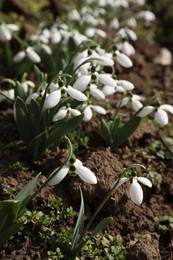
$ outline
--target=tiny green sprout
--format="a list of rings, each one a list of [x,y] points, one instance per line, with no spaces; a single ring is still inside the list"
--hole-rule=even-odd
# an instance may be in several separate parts
[[[169,215],[165,215],[165,216],[160,217],[159,221],[159,225],[158,228],[160,232],[164,233],[171,229],[173,229],[173,216]],[[155,219],[158,220],[158,219],[159,218]]]
[[[9,169],[13,171],[18,171],[23,169],[25,165],[24,166],[24,162],[21,162],[17,161],[17,162],[9,164]]]
[[[15,194],[16,190],[16,187],[7,186],[3,188],[3,192],[8,195],[10,196]]]

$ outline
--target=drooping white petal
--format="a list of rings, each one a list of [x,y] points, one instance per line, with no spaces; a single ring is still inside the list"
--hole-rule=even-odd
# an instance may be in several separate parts
[[[50,109],[56,106],[59,102],[61,98],[61,90],[58,89],[58,90],[51,92],[46,98],[44,103],[44,107],[47,109]]]
[[[12,39],[12,35],[10,31],[5,24],[2,24],[0,27],[0,40],[6,42],[6,41],[10,41]]]
[[[83,181],[90,184],[97,184],[97,179],[95,175],[91,170],[84,166],[79,164],[76,164],[76,172]]]
[[[132,183],[130,186],[130,196],[132,200],[135,204],[140,205],[142,203],[143,199],[143,192],[141,187],[139,183],[138,183],[136,178],[133,178]]]
[[[146,106],[136,115],[139,117],[144,117],[152,112],[154,111],[152,110],[156,109],[152,106]]]
[[[117,108],[120,108],[128,104],[128,103],[130,99],[130,97],[124,97],[124,98],[118,101],[117,104]]]
[[[92,118],[93,114],[90,106],[87,106],[84,110],[84,112],[83,110],[84,116],[83,121],[88,121]]]
[[[46,44],[42,44],[41,46],[44,51],[49,55],[53,54],[52,53],[52,51],[50,47]]]
[[[49,185],[56,185],[58,184],[65,178],[69,171],[69,167],[70,166],[64,165],[60,171],[50,180]],[[55,172],[53,171],[50,176]]]
[[[118,79],[117,84],[121,86],[126,90],[133,90],[134,88],[134,87],[133,83],[130,82],[126,80],[119,80]]]
[[[121,51],[127,55],[128,56],[134,55],[135,54],[135,50],[134,47],[128,42],[126,41],[123,43],[122,44],[120,47]]]
[[[107,85],[111,86],[116,87],[117,85],[116,81],[111,77],[111,74],[106,73],[104,74],[100,74],[97,76],[100,82],[106,85]]]
[[[14,63],[15,62],[19,62],[23,60],[24,59],[26,55],[25,51],[22,51],[18,52],[13,58]]]
[[[72,109],[70,110],[73,115],[74,116],[78,116],[82,113],[78,110],[76,109]]]
[[[156,122],[162,126],[163,126],[167,125],[169,121],[167,113],[162,109],[160,108],[159,107],[155,114],[154,119]]]
[[[164,104],[160,106],[160,108],[166,111],[171,113],[172,115],[173,113],[173,106],[169,104]]]
[[[131,102],[132,100],[132,106],[135,111],[137,111],[142,108],[143,105],[142,104],[139,100],[135,99],[132,98]]]
[[[121,65],[126,68],[129,68],[133,66],[133,64],[130,58],[126,55],[122,53],[120,53],[117,49],[116,54],[116,59],[119,63]]]
[[[121,177],[119,181],[116,189],[117,189],[123,184],[128,181],[128,178],[124,177],[122,177],[122,179]]]
[[[19,27],[15,24],[6,24],[6,26],[10,31],[14,31],[15,32],[19,30]]]
[[[36,63],[40,63],[41,61],[41,59],[39,55],[35,52],[33,48],[29,46],[28,48],[27,46],[26,52],[28,57],[32,62]]]
[[[88,88],[87,87],[91,80],[91,76],[89,75],[84,75],[82,76],[76,80],[74,84],[73,83],[73,88],[74,88],[83,92],[84,91]]]
[[[116,92],[114,87],[106,85],[105,85],[102,90],[103,94],[106,96],[111,95]]]
[[[69,86],[66,88],[66,92],[73,98],[79,101],[83,101],[81,102],[87,101],[87,99],[86,95],[82,93],[82,92],[78,90],[73,88],[74,87]]]
[[[99,58],[98,56],[99,60],[94,61],[95,64],[105,66],[111,66],[111,68],[114,64],[114,61],[109,57],[104,56],[100,56]]]
[[[106,113],[106,111],[103,107],[95,105],[91,107],[93,108],[92,109],[96,112],[100,114],[105,115]]]
[[[99,100],[101,100],[105,99],[105,96],[101,90],[97,88],[98,87],[94,84],[91,84],[90,87],[90,92],[92,96]]]
[[[144,177],[137,177],[137,181],[138,181],[144,185],[145,185],[151,188],[152,186],[152,184],[150,180]]]
[[[33,94],[29,95],[25,101],[25,102],[27,105],[30,104],[31,100],[34,99],[34,100],[38,98],[39,97],[39,93],[31,93]]]
[[[65,106],[59,109],[59,110],[54,116],[52,121],[55,122],[61,120],[66,117],[67,113],[67,110]]]

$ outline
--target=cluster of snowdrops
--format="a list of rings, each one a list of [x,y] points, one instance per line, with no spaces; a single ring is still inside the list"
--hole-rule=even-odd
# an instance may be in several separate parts
[[[138,39],[135,31],[138,19],[143,19],[145,26],[149,26],[155,19],[154,13],[142,9],[146,1],[135,0],[111,1],[97,1],[87,0],[82,3],[79,9],[72,9],[67,13],[65,22],[59,18],[49,26],[45,23],[39,25],[35,33],[26,35],[25,39],[20,39],[20,25],[1,22],[0,27],[0,34],[1,48],[11,49],[8,58],[7,69],[10,73],[1,82],[2,88],[0,94],[0,100],[7,99],[14,103],[14,116],[20,136],[26,146],[27,151],[34,159],[38,159],[45,154],[48,149],[53,149],[60,145],[62,141],[67,142],[70,151],[65,163],[52,172],[45,185],[57,185],[65,178],[68,173],[77,175],[85,182],[91,184],[97,184],[97,177],[91,170],[84,166],[82,162],[75,157],[68,135],[77,127],[88,122],[94,116],[100,115],[100,134],[110,148],[114,150],[131,136],[140,124],[143,117],[154,115],[154,119],[158,125],[166,126],[169,121],[167,112],[173,114],[173,106],[169,104],[162,104],[158,94],[148,100],[143,96],[134,94],[135,87],[133,83],[117,77],[116,66],[122,66],[129,69],[134,65],[130,56],[136,54],[132,43]],[[125,170],[115,182],[105,201],[109,198],[113,191],[125,182],[130,181],[130,196],[133,202],[140,206],[143,200],[143,192],[139,182],[151,188],[152,182],[135,170],[138,165],[134,164]],[[83,211],[84,206],[81,201],[80,213],[73,236],[72,249],[80,248],[84,245],[82,241],[84,229],[81,233],[81,224],[84,220]],[[17,216],[33,197],[30,193],[34,188],[39,178],[37,177],[27,187],[27,192],[19,192],[14,201],[19,201]],[[115,113],[108,122],[105,116],[109,112],[108,101],[113,96]],[[127,107],[129,119],[125,121],[122,116]],[[18,50],[13,54],[12,47],[14,41],[18,46]],[[0,51],[2,60],[6,60],[6,51]],[[109,222],[101,224],[102,228]],[[7,237],[11,235],[8,230]],[[4,89],[4,85],[9,87]],[[105,202],[100,205],[103,206]]]

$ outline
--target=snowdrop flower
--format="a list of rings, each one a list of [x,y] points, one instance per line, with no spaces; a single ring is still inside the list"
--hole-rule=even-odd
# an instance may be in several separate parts
[[[126,80],[117,80],[116,83],[117,81],[117,86],[120,87],[122,87],[123,93],[125,91],[129,91],[134,89],[134,87],[133,83],[130,82]]]
[[[148,10],[142,10],[144,11],[140,11],[137,15],[137,18],[141,18],[145,20],[145,24],[146,26],[150,26],[151,25],[151,21],[152,23],[156,18],[153,12],[152,12]]]
[[[88,88],[87,87],[89,84],[91,80],[91,75],[83,75],[77,79],[73,85],[73,89],[74,88],[83,92],[84,91]]]
[[[102,38],[105,38],[107,35],[103,30],[95,28],[87,28],[85,32],[85,35],[90,38],[92,38],[96,36],[96,35]]]
[[[73,164],[71,164],[69,163],[63,166],[61,170],[50,180],[49,184],[52,185],[56,185],[60,183],[66,176],[70,171],[70,167],[71,165],[74,166],[76,174],[85,182],[89,184],[97,184],[97,179],[95,175],[91,170],[84,166],[83,167],[83,163],[78,159],[77,158]],[[51,176],[53,174],[52,172]]]
[[[137,40],[137,36],[135,32],[127,27],[123,28],[122,28],[117,32],[116,36],[118,36],[123,39],[129,38],[130,40],[135,41]]]
[[[164,104],[160,106],[157,110],[154,116],[154,120],[159,124],[162,126],[163,126],[167,125],[169,121],[167,113],[168,112],[172,114],[173,114],[173,106],[168,104]]]
[[[117,50],[115,52],[116,56],[116,60],[117,60],[119,64],[126,68],[129,68],[133,66],[133,64],[130,58],[124,54],[120,52]]]
[[[29,80],[25,80],[25,81],[21,83],[22,86],[25,93],[27,93],[29,88],[34,88],[35,86],[34,82],[33,82]]]
[[[58,112],[54,115],[53,119],[53,123],[54,122],[64,119],[67,115],[71,115],[72,114],[73,116],[77,116],[81,114],[81,112],[79,110],[75,109],[74,109],[70,107],[66,108],[68,107],[64,106],[60,108]]]
[[[120,26],[119,20],[116,18],[115,18],[112,20],[111,21],[109,25],[110,28],[117,30]]]
[[[50,40],[52,44],[58,44],[61,40],[62,38],[60,32],[56,27],[52,27],[50,30]]]
[[[68,19],[71,21],[80,21],[81,17],[78,11],[76,10],[78,9],[75,9],[71,10],[68,14]]]
[[[5,96],[2,96],[4,95],[0,94],[0,103],[5,97],[6,96],[8,98],[12,100],[16,99],[15,98],[15,94],[14,89],[10,89],[8,90],[4,90],[3,92]]]
[[[88,105],[87,107],[86,105],[83,111],[84,116],[83,121],[88,121],[92,118],[93,114],[93,111],[98,113],[104,115],[106,114],[106,110],[100,106],[94,105]]]
[[[21,61],[26,57],[27,57],[34,63],[40,63],[41,61],[41,59],[39,55],[34,51],[33,47],[29,46],[30,47],[27,47],[25,51],[21,51],[16,54],[13,58],[14,63],[15,62],[19,62]]]
[[[12,33],[18,31],[19,27],[17,25],[13,24],[4,24],[6,23],[0,25],[0,41],[7,42],[5,41],[10,41],[12,38]]]
[[[99,100],[104,100],[105,98],[105,96],[103,92],[99,89],[98,88],[95,84],[91,84],[89,88],[90,92],[92,96]]]
[[[143,191],[139,183],[139,182],[146,186],[150,187],[151,189],[152,185],[152,184],[150,180],[144,177],[140,177],[134,176],[136,177],[128,178],[124,177],[120,179],[119,183],[117,188],[124,183],[129,180],[131,180],[130,191],[129,189],[130,197],[135,204],[140,205],[142,203],[143,199]]]
[[[27,98],[25,102],[28,106],[29,105],[31,101],[31,100],[35,100],[39,97],[39,93],[35,93],[37,92],[30,94]]]
[[[130,56],[135,54],[135,50],[133,46],[127,41],[123,41],[125,42],[120,43],[117,45],[119,50],[120,50],[127,55]]]
[[[62,88],[58,88],[54,91],[51,92],[46,98],[44,102],[44,108],[49,109],[50,109],[56,106],[60,101],[62,96],[62,92],[65,92],[64,95],[67,93],[69,96],[76,100],[84,102],[87,101],[87,98],[85,94],[84,94],[80,91],[74,88],[69,85],[70,86],[65,87],[64,85]]]
[[[105,85],[110,85],[108,86],[116,87],[117,85],[116,80],[113,79],[111,74],[105,73],[101,73],[103,74],[97,74],[97,77],[100,82]]]

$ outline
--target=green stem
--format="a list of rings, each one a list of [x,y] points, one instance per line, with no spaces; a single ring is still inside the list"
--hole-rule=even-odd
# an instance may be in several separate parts
[[[53,171],[53,172],[45,182],[35,191],[29,199],[29,201],[27,201],[27,204],[43,189],[50,181],[63,167],[66,163],[67,164],[71,157],[73,152],[72,147],[72,146],[71,142],[69,138],[65,136],[64,138],[67,140],[69,148],[69,152],[67,157],[63,164],[58,168]],[[25,204],[24,207],[26,206]]]

